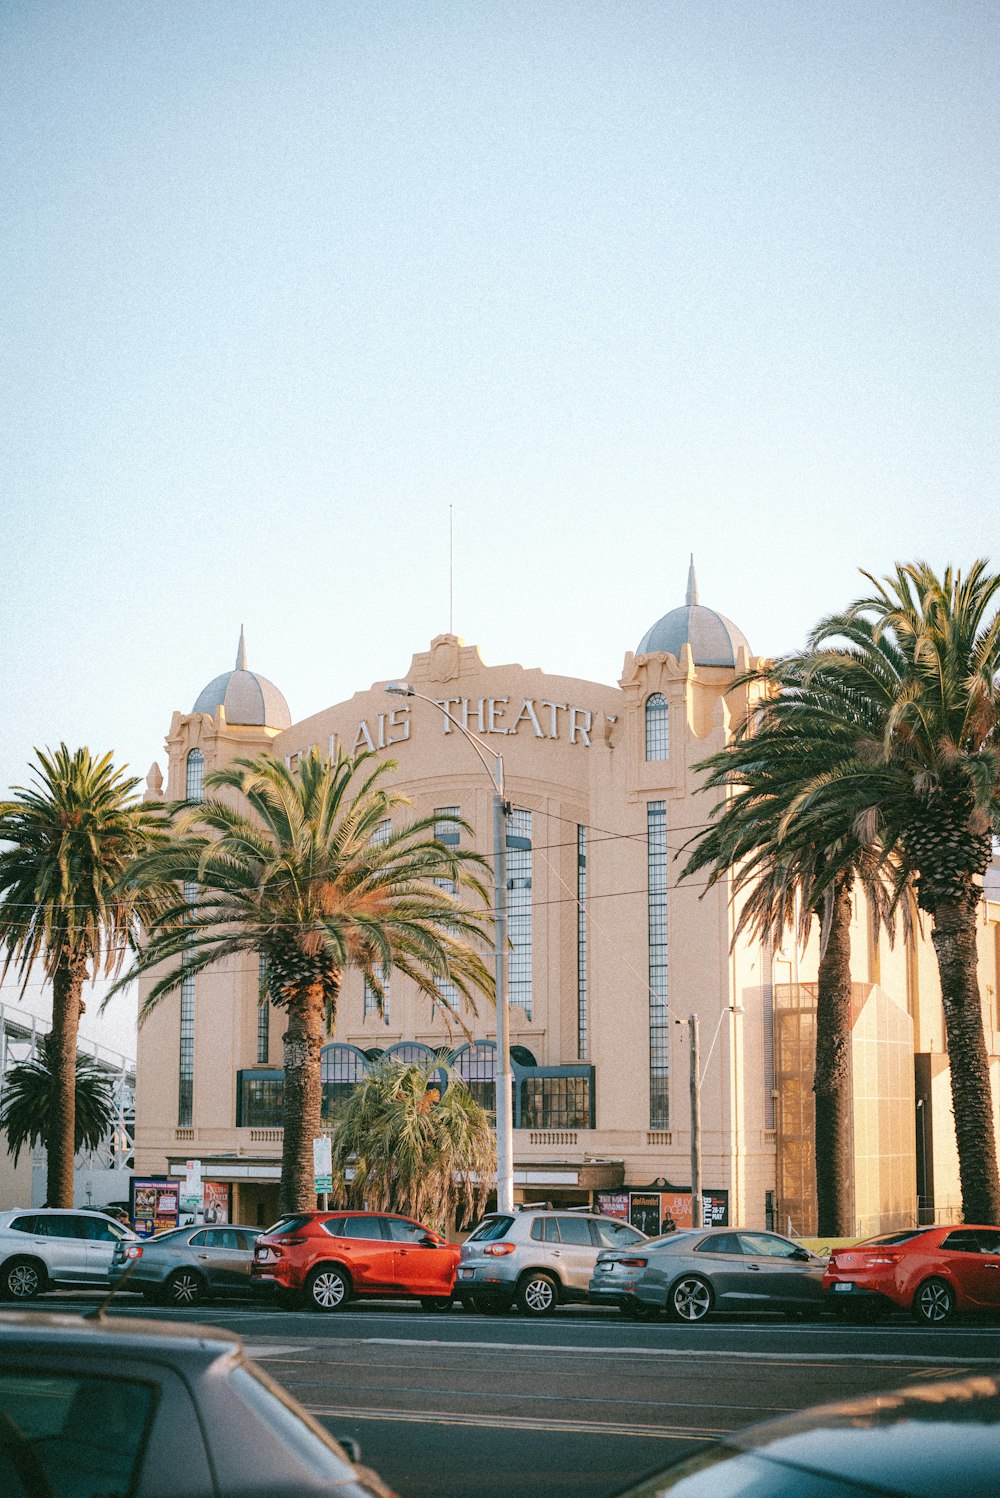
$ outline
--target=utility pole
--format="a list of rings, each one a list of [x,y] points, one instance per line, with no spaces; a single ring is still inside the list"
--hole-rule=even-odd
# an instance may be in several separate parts
[[[691,1167],[692,1215],[692,1227],[697,1228],[703,1227],[702,1171],[701,1148],[701,1082],[699,1064],[699,1017],[693,1013],[689,1016],[690,1058]]]

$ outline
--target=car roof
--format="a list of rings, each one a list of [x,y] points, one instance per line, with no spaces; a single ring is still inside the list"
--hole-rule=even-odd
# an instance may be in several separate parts
[[[915,1498],[938,1498],[944,1493],[995,1491],[981,1486],[984,1475],[992,1482],[1000,1456],[1000,1378],[979,1373],[965,1378],[909,1386],[902,1389],[817,1407],[726,1436],[723,1444],[776,1461],[862,1484],[868,1489],[905,1493]]]
[[[242,1353],[243,1344],[238,1336],[222,1329],[181,1322],[162,1322],[134,1317],[109,1318],[37,1311],[0,1311],[0,1356],[15,1347],[28,1346],[34,1351],[52,1350],[86,1352],[92,1349],[103,1353],[151,1355],[182,1352],[206,1354],[209,1359]]]
[[[29,1215],[36,1216],[82,1216],[106,1219],[109,1215],[106,1210],[99,1208],[74,1207],[69,1209],[48,1207],[28,1207],[8,1209],[0,1213],[0,1222],[5,1222],[19,1216]]]

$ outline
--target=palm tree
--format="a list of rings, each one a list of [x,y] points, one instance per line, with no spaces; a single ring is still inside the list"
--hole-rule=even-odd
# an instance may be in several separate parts
[[[996,606],[1000,577],[988,573],[985,561],[976,561],[965,578],[949,567],[940,579],[926,562],[900,566],[883,582],[863,573],[875,591],[818,625],[811,639],[825,670],[837,674],[842,692],[869,703],[883,726],[879,736],[860,735],[854,756],[798,808],[797,815],[819,827],[828,816],[852,812],[867,838],[878,834],[884,845],[896,847],[914,873],[918,906],[930,915],[944,1010],[964,1216],[968,1222],[1000,1222],[1000,1193],[991,1090],[978,980],[977,927],[983,876],[992,855],[992,835],[1000,829],[1000,613]]]
[[[442,1096],[437,1093],[436,1069],[389,1061],[378,1064],[337,1108],[331,1133],[335,1195],[349,1205],[403,1213],[447,1233],[456,1217],[472,1218],[481,1212],[492,1189],[496,1170],[496,1144],[489,1116],[458,1077],[451,1077]]]
[[[175,960],[177,964],[154,982],[140,1010],[140,1020],[188,974],[194,975],[227,958],[251,952],[263,958],[270,1001],[288,1014],[284,1045],[284,1133],[280,1208],[284,1213],[314,1206],[312,1141],[321,1131],[320,1051],[325,1028],[332,1032],[345,970],[360,969],[381,1010],[384,981],[395,971],[411,979],[449,1019],[466,1028],[457,1004],[463,1001],[475,1012],[476,993],[492,994],[492,979],[476,942],[490,924],[488,912],[463,902],[451,890],[468,891],[486,906],[486,891],[476,872],[484,863],[479,855],[441,844],[433,835],[441,813],[388,830],[392,813],[410,805],[405,797],[381,784],[395,762],[370,763],[372,755],[326,757],[316,748],[301,756],[295,771],[270,754],[239,760],[207,777],[208,788],[237,792],[250,811],[223,799],[208,799],[180,814],[173,841],[132,866],[129,888],[169,879],[175,888],[174,904],[152,923],[136,974]],[[194,903],[177,890],[196,886]]]
[[[35,784],[29,788],[15,787],[15,799],[0,803],[0,871],[0,978],[15,964],[24,986],[38,963],[54,990],[50,1058],[52,1084],[51,1123],[48,1157],[48,1200],[52,1206],[73,1207],[75,1140],[75,1080],[78,1033],[84,980],[117,974],[143,923],[160,908],[163,892],[154,885],[143,891],[123,892],[118,883],[133,858],[153,845],[164,829],[160,807],[134,799],[138,782],[113,765],[110,753],[96,760],[85,747],[71,753],[63,743],[55,753],[36,751]]]
[[[9,1068],[3,1078],[3,1095],[0,1104],[0,1130],[4,1131],[15,1167],[23,1147],[33,1148],[39,1142],[48,1150],[53,1135],[61,1128],[61,1122],[53,1110],[53,1077],[56,1049],[51,1035],[45,1035],[38,1042],[36,1055]],[[114,1124],[116,1113],[110,1078],[92,1059],[77,1053],[75,1076],[75,1151],[97,1148]]]
[[[732,940],[745,932],[778,946],[789,929],[802,942],[814,920],[819,923],[821,947],[817,987],[815,1072],[815,1149],[818,1231],[823,1236],[847,1236],[852,1230],[852,1094],[850,1069],[852,889],[862,884],[876,921],[891,930],[906,885],[899,864],[856,827],[850,809],[818,826],[811,816],[805,826],[797,814],[803,799],[854,755],[857,735],[876,726],[867,702],[846,696],[818,659],[791,655],[741,680],[763,691],[729,745],[696,767],[705,773],[704,789],[731,793],[714,807],[711,824],[687,843],[693,849],[681,877],[709,870],[708,889],[730,874],[734,901],[742,900]]]

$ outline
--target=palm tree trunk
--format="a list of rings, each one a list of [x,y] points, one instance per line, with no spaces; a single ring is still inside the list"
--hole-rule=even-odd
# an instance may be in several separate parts
[[[284,1091],[283,1112],[283,1149],[279,1209],[281,1214],[316,1209],[313,1168],[313,1139],[319,1135],[321,1126],[321,1094],[320,1053],[323,1036],[324,1003],[322,986],[318,984],[301,989],[289,1003],[287,1029],[283,1038]]]
[[[51,1051],[51,1081],[49,1127],[47,1145],[47,1202],[49,1206],[72,1209],[74,1203],[76,1060],[83,982],[85,967],[70,957],[58,965],[53,976],[53,1007]]]
[[[821,1237],[848,1237],[853,1230],[853,1094],[851,1068],[851,956],[850,925],[852,912],[850,885],[838,883],[834,891],[832,916],[826,945],[819,962],[816,1023],[815,1094],[815,1154],[818,1220],[817,1231]]]
[[[937,958],[945,1020],[964,1218],[967,1223],[992,1224],[1000,1222],[1000,1193],[989,1065],[985,1044],[977,968],[977,908],[966,901],[940,901],[933,913],[932,939]]]

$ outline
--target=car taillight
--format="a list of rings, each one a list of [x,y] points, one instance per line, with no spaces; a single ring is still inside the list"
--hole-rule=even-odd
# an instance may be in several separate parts
[[[291,1236],[289,1237],[283,1237],[279,1240],[282,1245],[289,1246],[296,1246],[307,1242],[306,1236]]]
[[[646,1267],[648,1260],[642,1257],[629,1257],[627,1258],[621,1258],[617,1261],[625,1266],[632,1267]]]
[[[137,1244],[131,1244],[124,1249],[123,1257],[127,1259],[137,1259],[141,1257],[143,1252],[142,1246]]]
[[[504,1256],[514,1252],[516,1245],[509,1243],[502,1243],[492,1243],[485,1246],[483,1251],[487,1255],[497,1257]]]
[[[902,1261],[903,1255],[898,1253],[893,1254],[888,1253],[884,1254],[867,1256],[865,1263],[866,1267],[873,1267],[879,1265],[895,1265]]]

